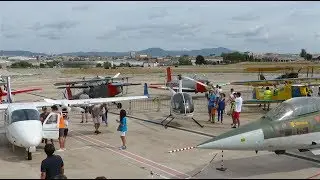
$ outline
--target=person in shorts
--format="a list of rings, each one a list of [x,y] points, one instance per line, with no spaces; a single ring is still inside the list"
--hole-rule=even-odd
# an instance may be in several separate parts
[[[128,128],[127,130],[127,125],[126,112],[123,108],[120,112],[120,120],[117,120],[118,124],[119,122],[118,130],[120,133],[120,137],[122,142],[122,146],[118,149],[122,150],[126,149],[126,135]]]
[[[65,121],[61,112],[58,111],[58,106],[55,105],[51,107],[53,113],[55,113],[60,114],[60,118],[58,123],[59,129],[59,141],[60,149],[56,150],[58,151],[62,151],[66,150],[64,144],[64,139],[65,125]]]
[[[64,135],[64,145],[65,147],[66,138],[68,134],[68,128],[69,122],[68,109],[65,107],[62,108],[62,113],[65,123],[65,127],[63,137]]]
[[[84,119],[86,119],[86,123],[88,123],[88,117],[89,111],[89,107],[85,106],[80,108],[84,109],[84,111],[80,113],[82,113],[82,121],[79,123],[84,123]]]
[[[103,104],[101,105],[94,105],[92,108],[92,109],[91,113],[94,124],[95,129],[94,133],[96,134],[100,134],[101,132],[97,129],[99,129],[100,125],[102,122],[102,117],[104,105]]]

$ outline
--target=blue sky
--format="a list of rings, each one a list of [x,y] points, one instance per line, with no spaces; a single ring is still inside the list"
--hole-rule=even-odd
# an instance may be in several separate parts
[[[168,50],[182,50],[221,47],[242,51],[293,53],[299,52],[301,48],[305,48],[312,53],[320,52],[320,2],[300,2],[296,1],[290,2],[258,2],[203,2],[199,1],[173,2],[132,2],[128,1],[120,2],[94,2],[90,1],[54,2],[36,2],[0,1],[0,50],[27,50],[35,52],[56,53],[83,51],[127,51],[140,50],[152,47],[158,47]]]

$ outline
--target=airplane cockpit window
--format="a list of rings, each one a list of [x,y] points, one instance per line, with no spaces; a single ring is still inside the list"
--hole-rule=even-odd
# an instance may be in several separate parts
[[[184,96],[185,103],[192,104],[192,100],[191,95],[184,93],[183,94],[183,98]]]
[[[172,108],[175,109],[180,109],[180,106],[183,105],[183,99],[182,94],[178,93],[177,95],[176,93],[173,97],[173,101]]]
[[[270,119],[272,121],[280,121],[290,119],[294,117],[293,108],[290,104],[284,103],[282,103],[268,112],[264,117]]]
[[[40,115],[39,111],[32,109],[18,109],[20,110],[16,110],[12,112],[11,117],[11,123],[18,122],[18,121],[35,120],[39,120],[40,122]]]

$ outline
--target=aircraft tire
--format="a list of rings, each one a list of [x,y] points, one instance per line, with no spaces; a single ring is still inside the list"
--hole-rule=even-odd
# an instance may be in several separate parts
[[[28,151],[27,152],[27,158],[28,160],[32,160],[32,153]]]
[[[122,108],[122,104],[121,103],[117,103],[117,108],[120,109]]]

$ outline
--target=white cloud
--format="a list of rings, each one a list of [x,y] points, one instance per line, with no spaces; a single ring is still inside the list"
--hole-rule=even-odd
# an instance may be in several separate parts
[[[157,47],[176,50],[186,48],[191,49],[210,48],[220,46],[241,51],[246,50],[265,52],[277,51],[286,52],[298,52],[302,47],[314,52],[320,52],[320,26],[317,21],[320,17],[320,2],[183,2],[75,2],[7,2],[1,1],[0,6],[0,49],[9,50],[20,49],[41,52],[52,52],[59,53],[64,52],[97,50],[102,51],[118,51],[139,50],[151,47]]]

